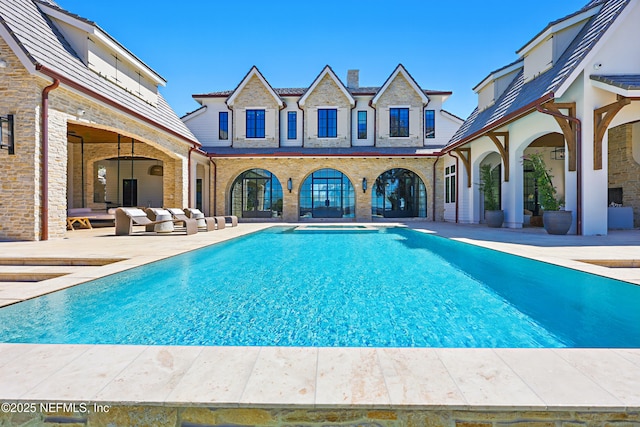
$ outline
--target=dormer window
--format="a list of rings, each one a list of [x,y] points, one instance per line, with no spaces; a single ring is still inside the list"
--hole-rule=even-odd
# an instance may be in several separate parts
[[[390,108],[390,137],[409,137],[409,108]]]
[[[265,138],[265,109],[252,109],[250,110],[246,110],[246,138]]]

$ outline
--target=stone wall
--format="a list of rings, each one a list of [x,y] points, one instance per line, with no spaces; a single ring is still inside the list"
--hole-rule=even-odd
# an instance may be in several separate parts
[[[276,409],[181,407],[159,406],[124,406],[87,404],[86,409],[79,407],[77,412],[72,411],[49,413],[39,411],[18,413],[0,412],[0,425],[9,427],[26,426],[64,426],[89,427],[105,426],[206,427],[217,426],[296,427],[636,427],[640,426],[640,413],[636,411],[604,412],[559,410],[555,411],[500,411],[420,410],[384,408],[380,409],[339,408],[317,409],[280,408]]]
[[[299,221],[299,192],[301,184],[314,171],[325,168],[335,169],[345,174],[353,184],[356,200],[356,221],[370,221],[372,217],[371,210],[371,193],[373,184],[381,173],[394,168],[406,168],[416,173],[424,182],[427,194],[427,220],[433,220],[433,166],[436,159],[427,157],[403,158],[396,157],[382,158],[234,158],[221,158],[215,159],[217,167],[217,183],[211,182],[212,188],[216,188],[216,199],[215,214],[220,215],[230,213],[230,199],[231,187],[235,179],[243,172],[250,169],[257,168],[269,170],[278,178],[283,189],[283,221],[294,222]],[[436,220],[440,221],[443,217],[443,193],[439,188],[436,192]],[[440,185],[442,178],[442,162],[438,162],[436,176]],[[287,192],[286,185],[288,178],[292,179],[293,188],[291,193]],[[367,178],[368,188],[366,192],[362,191],[362,178]],[[210,212],[214,212],[213,199]]]
[[[640,227],[640,165],[634,159],[632,151],[632,146],[633,126],[630,124],[626,124],[610,129],[608,135],[608,154],[609,188],[617,188],[621,187],[623,190],[623,206],[633,207],[634,227]]]
[[[7,68],[0,68],[0,115],[14,114],[14,129],[15,155],[9,155],[7,150],[0,150],[0,169],[2,173],[0,185],[0,239],[34,240],[39,235],[40,183],[39,163],[40,143],[40,124],[39,119],[41,86],[36,78],[30,75],[22,66],[20,61],[5,42],[0,37],[0,55],[7,63]]]
[[[145,144],[150,148],[149,154],[168,162],[167,174],[164,178],[164,197],[167,205],[176,206],[186,205],[188,187],[187,172],[187,158],[191,144],[84,96],[80,95],[61,86],[49,93],[49,160],[49,216],[48,220],[49,238],[60,238],[66,235],[66,224],[68,169],[68,122],[120,133],[144,144],[139,145],[141,155],[145,153]],[[0,169],[4,172],[1,182],[0,211],[3,219],[0,223],[0,239],[27,240],[39,240],[41,236],[41,184],[40,180],[41,156],[40,116],[42,89],[52,81],[30,75],[5,42],[0,38],[0,54],[7,62],[7,67],[0,70],[0,115],[14,114],[16,154],[10,155],[4,150],[0,151]],[[80,176],[80,166],[74,164],[73,170]],[[86,111],[82,117],[76,116],[79,109]],[[87,188],[92,189],[92,182],[86,182]],[[72,180],[80,179],[73,175]]]
[[[311,148],[326,148],[347,147],[351,147],[351,106],[350,101],[340,88],[330,76],[326,74],[309,95],[306,100],[304,106],[304,147]],[[318,138],[318,108],[333,107],[337,108],[337,137],[333,138]]]
[[[279,124],[279,107],[277,102],[264,84],[254,74],[237,96],[233,104],[233,124],[234,128],[233,133],[233,146],[236,148],[244,148],[248,147],[257,148],[271,148],[279,146],[279,137],[280,133]],[[246,109],[253,108],[265,108],[265,138],[246,138]]]
[[[376,146],[381,147],[419,147],[423,146],[423,129],[424,125],[423,110],[423,103],[421,97],[402,74],[398,74],[382,94],[375,105],[378,112],[377,117],[376,129],[377,135]],[[389,113],[390,106],[409,106],[409,138],[390,138],[389,124],[390,120]]]

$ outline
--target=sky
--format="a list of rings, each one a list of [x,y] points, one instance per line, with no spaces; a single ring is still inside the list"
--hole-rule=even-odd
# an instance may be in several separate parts
[[[459,1],[413,0],[326,0],[320,1],[294,0],[188,0],[184,1],[140,0],[56,0],[64,9],[93,21],[168,81],[160,91],[180,117],[200,107],[191,95],[234,89],[254,64],[273,87],[308,87],[326,65],[330,65],[344,83],[348,69],[360,69],[360,86],[381,86],[397,66],[401,62],[423,89],[453,91],[452,95],[443,107],[464,120],[477,105],[477,95],[471,90],[491,72],[517,59],[515,52],[529,41],[550,22],[576,11],[587,4],[588,0],[537,0],[533,2],[514,0]]]

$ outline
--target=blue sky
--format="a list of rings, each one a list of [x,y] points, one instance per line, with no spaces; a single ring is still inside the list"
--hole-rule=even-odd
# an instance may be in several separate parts
[[[463,118],[470,114],[477,102],[473,87],[492,71],[516,59],[515,52],[552,21],[575,11],[586,4],[588,0],[538,0],[534,2],[507,0],[465,1],[403,0],[392,2],[387,0],[261,1],[246,0],[242,1],[198,0],[178,1],[86,0],[57,0],[61,7],[93,21],[168,80],[167,86],[160,90],[179,116],[199,107],[190,95],[234,88],[254,64],[274,87],[307,87],[328,63],[345,83],[347,69],[360,69],[360,86],[380,86],[401,62],[424,89],[453,90],[453,96],[445,103],[445,109]]]

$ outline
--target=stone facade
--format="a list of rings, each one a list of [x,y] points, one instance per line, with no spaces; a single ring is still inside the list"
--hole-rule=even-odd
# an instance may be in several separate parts
[[[377,138],[376,142],[376,146],[381,147],[419,147],[423,146],[423,129],[424,123],[422,99],[415,89],[402,74],[398,74],[381,95],[376,104],[376,108],[378,112],[378,119],[376,125]],[[403,138],[390,137],[389,114],[389,109],[394,106],[409,106],[409,137]]]
[[[49,199],[48,238],[60,238],[66,235],[66,222],[68,173],[72,174],[74,191],[80,188],[81,166],[75,163],[71,165],[72,171],[68,170],[69,147],[67,134],[70,123],[109,131],[135,138],[138,143],[138,154],[165,161],[164,200],[167,206],[187,206],[188,179],[187,161],[190,144],[149,125],[61,86],[49,93],[49,157],[48,161]],[[0,238],[16,240],[39,240],[41,236],[41,137],[40,130],[41,96],[43,88],[52,82],[29,74],[7,44],[0,39],[0,54],[7,62],[7,67],[0,70],[0,86],[3,96],[0,105],[0,114],[14,114],[16,155],[8,155],[6,151],[0,151],[0,166],[4,174],[0,199],[0,213],[3,218],[0,228]],[[118,154],[113,148],[93,146],[85,155],[85,171],[91,170],[88,162]],[[84,193],[92,195],[92,174],[87,174]],[[82,119],[76,115],[79,109],[86,111]],[[82,157],[74,153],[71,157],[77,160]],[[74,203],[79,196],[74,193],[73,197]]]
[[[301,184],[314,171],[325,168],[335,169],[345,174],[353,184],[356,200],[356,221],[368,221],[372,220],[371,205],[371,193],[373,184],[382,173],[392,168],[404,168],[415,172],[425,184],[427,195],[427,220],[433,220],[434,197],[433,190],[433,168],[436,160],[431,157],[402,158],[398,157],[379,158],[363,157],[347,157],[343,158],[221,158],[215,159],[217,171],[217,183],[211,182],[212,188],[215,188],[217,206],[211,206],[211,212],[220,215],[230,213],[231,188],[235,179],[244,171],[255,168],[265,169],[273,173],[281,183],[284,194],[282,220],[289,222],[299,221],[299,193]],[[435,196],[436,220],[441,221],[443,217],[443,192],[438,189]],[[441,186],[443,162],[439,162],[436,166],[437,183]],[[366,192],[362,192],[362,181],[365,177],[370,185]],[[290,177],[293,185],[291,194],[286,189],[286,183]]]
[[[623,206],[633,207],[634,227],[640,227],[640,165],[634,160],[633,153],[633,124],[626,124],[610,129],[608,135],[608,154],[609,188],[622,188],[623,192]]]
[[[227,408],[99,405],[88,404],[81,412],[66,411],[61,413],[33,412],[13,413],[0,411],[0,425],[9,427],[26,426],[68,426],[87,427],[110,426],[128,426],[179,427],[184,426],[201,427],[221,426],[296,427],[640,427],[640,412],[597,412],[564,410],[550,411],[501,411],[419,410],[386,408],[382,409],[337,408],[317,409],[291,408]],[[34,402],[35,408],[39,408],[39,404]]]
[[[233,146],[236,148],[271,148],[279,146],[279,134],[280,132],[278,120],[279,105],[273,96],[257,76],[253,75],[237,96],[233,104],[233,114],[234,118],[233,123]],[[246,110],[252,108],[261,108],[265,109],[265,138],[246,138]]]
[[[332,78],[327,73],[325,75],[308,96],[304,105],[304,118],[305,122],[304,127],[304,147],[311,148],[326,148],[351,147],[350,126],[351,102]],[[333,138],[322,138],[318,137],[318,108],[329,107],[337,108],[337,137]]]

